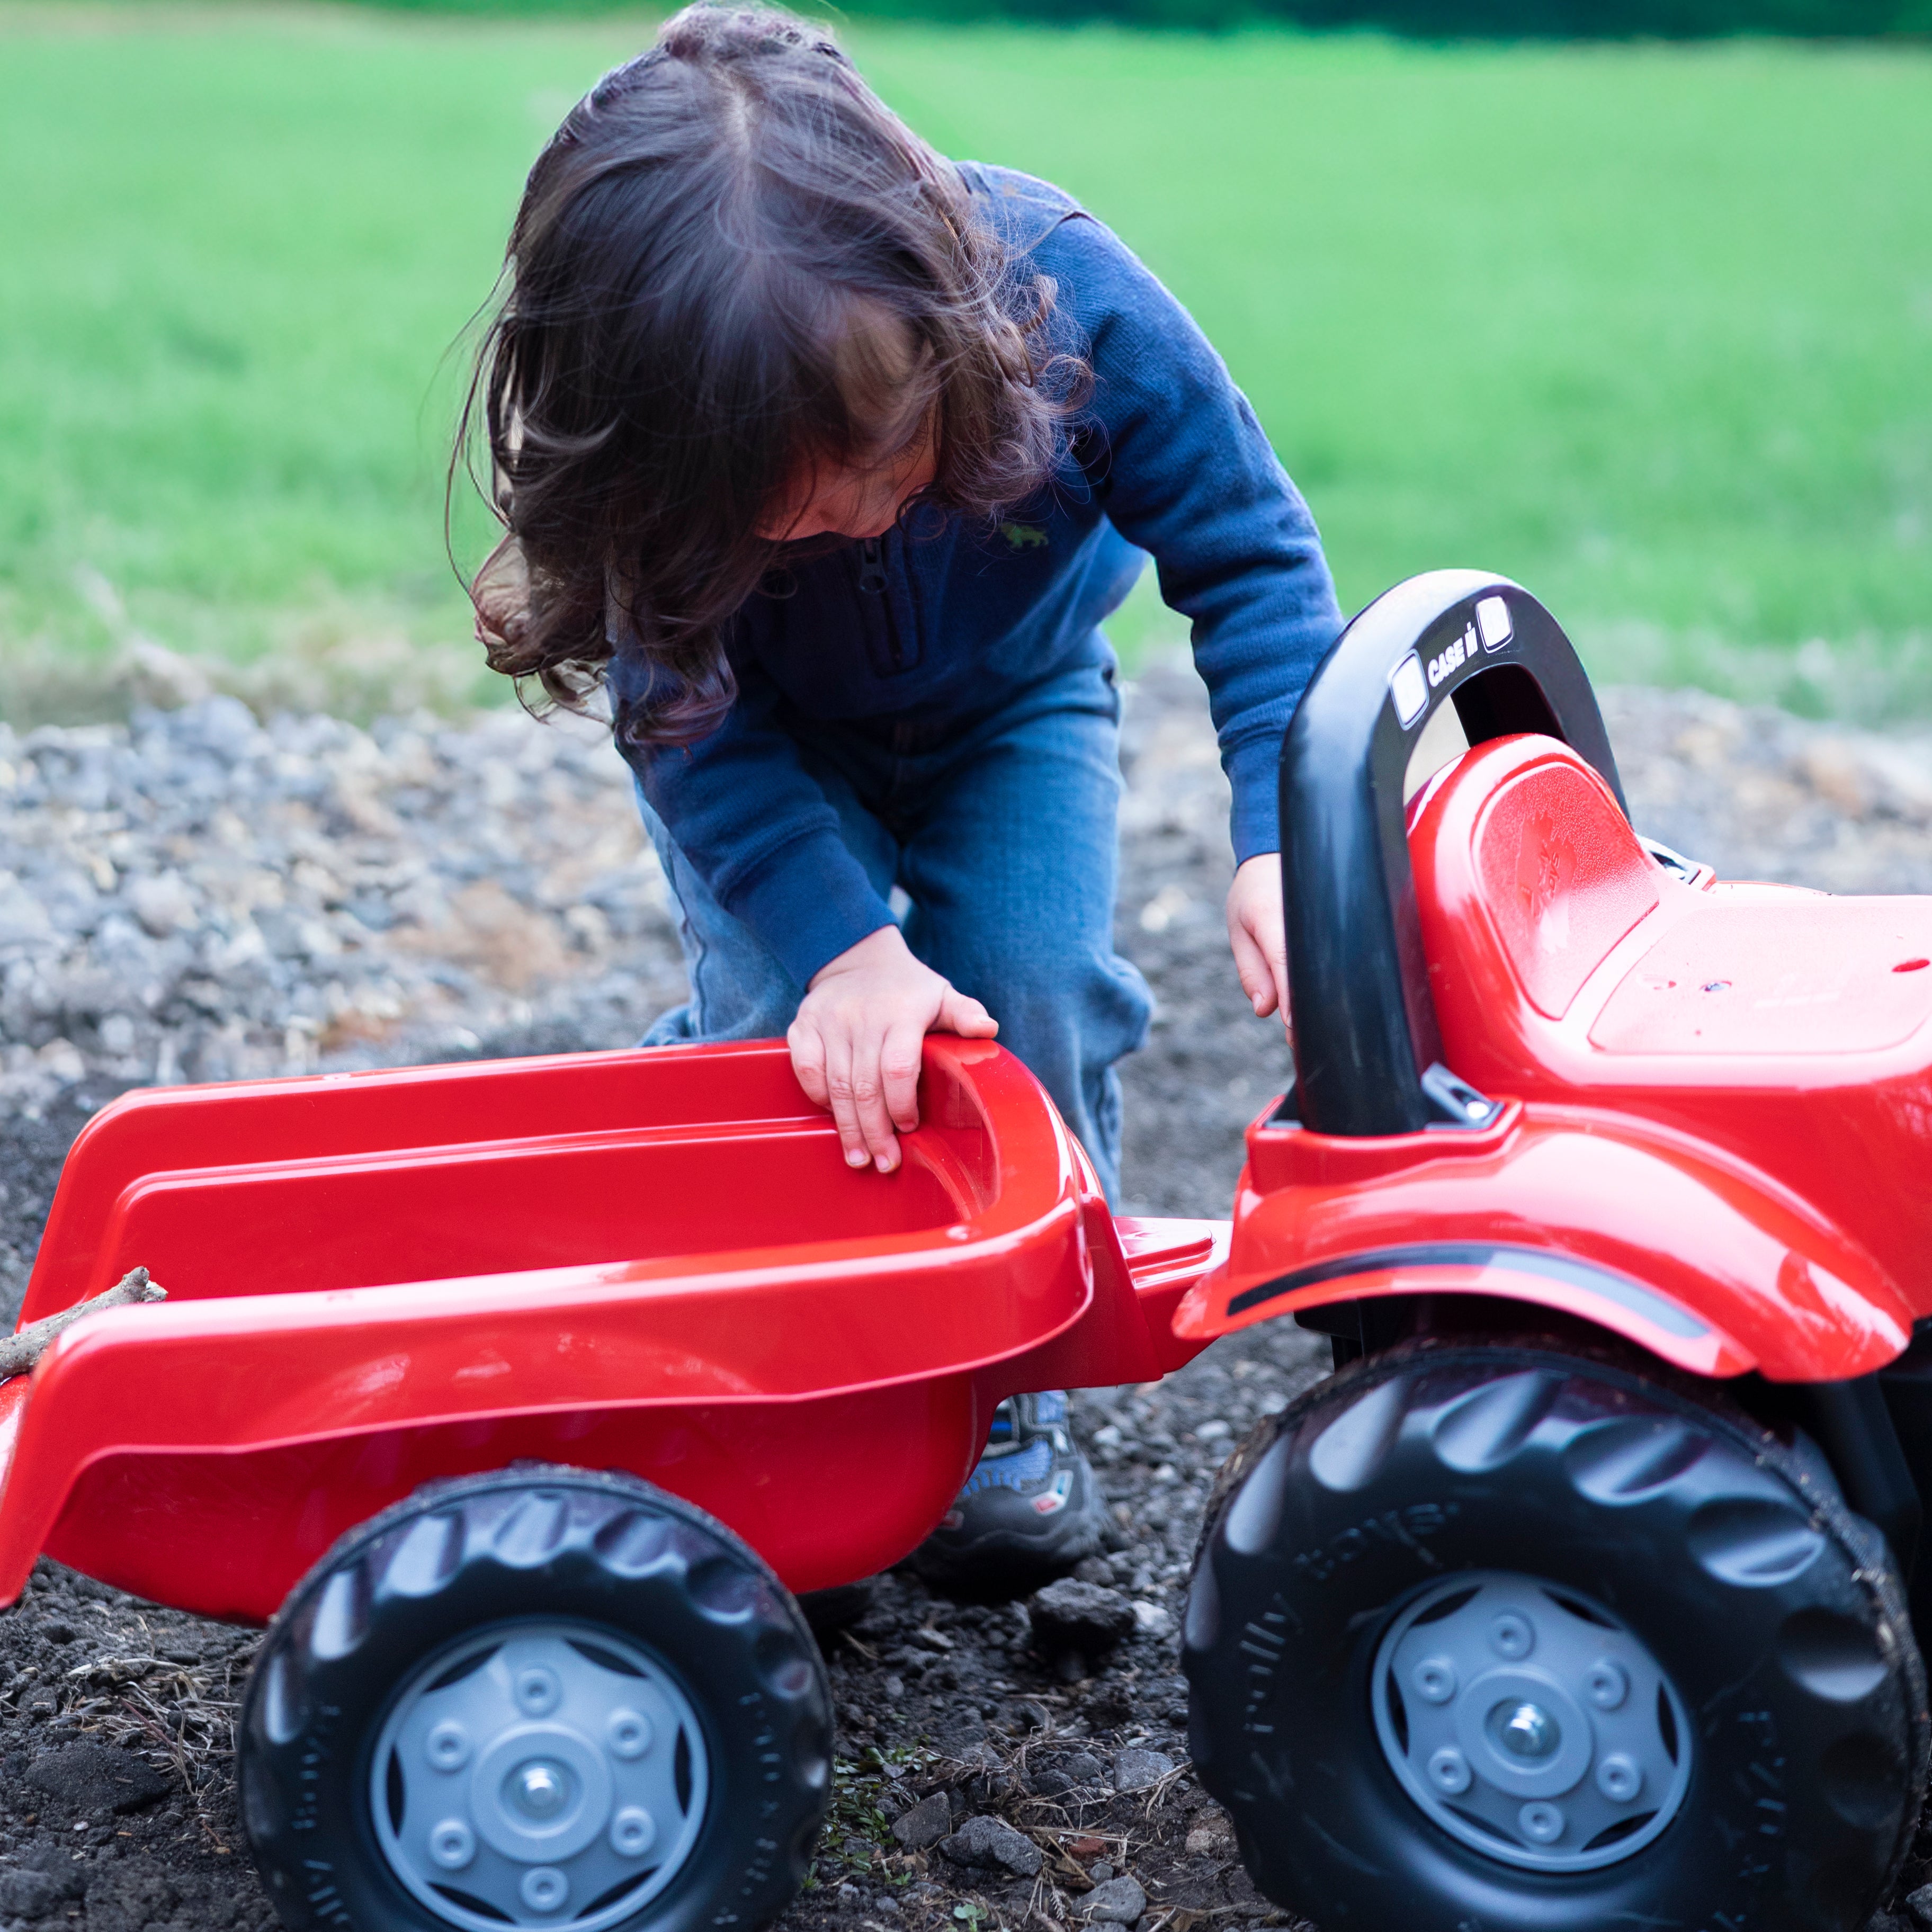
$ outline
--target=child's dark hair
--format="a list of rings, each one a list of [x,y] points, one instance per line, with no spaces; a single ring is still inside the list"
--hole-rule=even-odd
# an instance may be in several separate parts
[[[508,533],[471,586],[490,664],[567,705],[580,701],[618,648],[644,653],[646,695],[615,720],[620,734],[637,742],[687,742],[716,727],[736,694],[720,632],[780,556],[759,527],[815,464],[869,466],[930,433],[938,471],[916,502],[987,518],[1036,492],[1049,478],[1085,365],[1049,348],[1054,289],[1044,277],[1022,280],[956,172],[880,103],[820,28],[762,7],[695,4],[668,22],[651,50],[607,76],[572,112],[532,169],[507,250],[508,292],[481,346],[460,451],[482,416],[497,512]]]

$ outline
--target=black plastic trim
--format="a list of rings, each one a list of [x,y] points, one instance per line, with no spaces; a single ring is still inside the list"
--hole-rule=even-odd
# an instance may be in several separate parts
[[[1432,1063],[1420,1076],[1420,1085],[1439,1117],[1430,1124],[1432,1130],[1481,1132],[1493,1125],[1503,1112],[1503,1103],[1490,1098],[1440,1063]]]
[[[1612,753],[1588,680],[1567,637],[1541,604],[1510,580],[1474,571],[1430,572],[1396,586],[1354,617],[1323,662],[1301,699],[1284,741],[1280,780],[1284,898],[1297,1049],[1296,1117],[1324,1134],[1366,1137],[1418,1131],[1439,1117],[1421,1086],[1420,1072],[1443,1057],[1421,946],[1406,833],[1402,785],[1414,742],[1443,702],[1453,701],[1471,743],[1524,731],[1558,736],[1590,764],[1624,803]]]
[[[1438,1243],[1408,1245],[1364,1252],[1317,1264],[1246,1290],[1230,1299],[1226,1312],[1232,1316],[1309,1287],[1397,1268],[1436,1265],[1492,1267],[1522,1274],[1562,1281],[1598,1294],[1686,1339],[1710,1334],[1708,1326],[1664,1296],[1630,1278],[1552,1251],[1481,1243]]]

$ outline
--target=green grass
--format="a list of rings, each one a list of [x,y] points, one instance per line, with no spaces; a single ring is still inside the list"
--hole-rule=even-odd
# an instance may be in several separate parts
[[[1454,562],[1500,568],[1532,586],[1580,634],[1600,675],[1686,679],[1868,716],[1932,710],[1932,64],[1925,50],[1796,46],[1421,48],[1367,36],[1192,38],[855,23],[848,38],[881,90],[941,147],[1057,178],[1113,224],[1190,304],[1227,357],[1318,514],[1349,604],[1416,570]],[[461,361],[444,355],[489,288],[524,167],[573,94],[646,36],[644,21],[482,22],[354,13],[0,8],[0,648],[11,710],[84,705],[131,634],[256,668],[260,689],[450,697],[473,684],[464,609],[441,556],[440,464]]]

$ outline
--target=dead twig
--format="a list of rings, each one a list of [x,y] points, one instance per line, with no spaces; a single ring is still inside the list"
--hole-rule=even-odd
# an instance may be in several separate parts
[[[0,1342],[0,1379],[30,1372],[54,1340],[65,1330],[92,1314],[111,1308],[158,1301],[166,1298],[166,1290],[152,1281],[146,1268],[136,1267],[113,1286],[95,1297],[29,1324]]]

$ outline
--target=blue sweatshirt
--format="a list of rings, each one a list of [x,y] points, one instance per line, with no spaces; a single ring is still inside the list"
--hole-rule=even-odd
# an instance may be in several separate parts
[[[1059,315],[1091,364],[1095,384],[1074,454],[1052,489],[992,529],[956,518],[942,533],[844,543],[795,568],[790,596],[755,595],[731,621],[724,640],[740,694],[721,727],[689,748],[623,746],[650,803],[721,904],[761,936],[802,988],[824,964],[892,918],[839,835],[836,814],[798,758],[797,740],[821,722],[902,720],[920,725],[924,739],[983,719],[1036,682],[1111,656],[1096,627],[1126,596],[1150,552],[1166,603],[1187,616],[1233,794],[1232,832],[1237,861],[1279,849],[1276,764],[1293,706],[1341,625],[1334,590],[1312,520],[1221,360],[1184,310],[1115,236],[1056,188],[1015,171],[964,163],[959,171],[998,233],[1057,284]],[[608,673],[616,699],[641,695],[646,667],[620,646]]]

